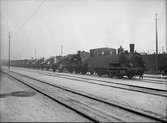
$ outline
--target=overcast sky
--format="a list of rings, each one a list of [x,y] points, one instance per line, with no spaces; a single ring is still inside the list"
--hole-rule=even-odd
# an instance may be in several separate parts
[[[166,35],[165,30],[165,14],[165,0],[1,0],[0,8],[1,14],[1,26],[0,24],[1,32],[1,52],[2,58],[6,59],[8,56],[8,33],[11,32],[11,57],[17,59],[21,59],[26,58],[35,57],[35,48],[37,59],[43,56],[46,57],[60,55],[61,51],[61,45],[63,45],[63,54],[75,53],[79,50],[84,50],[88,51],[93,48],[107,47],[118,48],[121,44],[125,49],[129,49],[129,43],[135,43],[135,50],[139,52],[150,52],[150,53],[155,51],[155,13],[158,13],[158,29],[159,51],[161,52],[166,49],[165,36]]]

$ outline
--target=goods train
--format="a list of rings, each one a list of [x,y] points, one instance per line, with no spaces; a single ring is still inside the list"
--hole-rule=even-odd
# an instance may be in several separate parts
[[[150,73],[154,74],[154,73],[156,74],[157,73],[161,74],[159,73],[166,75],[167,75],[167,54],[165,53],[158,54],[158,55],[154,53],[155,54],[146,54],[142,55],[143,59],[145,63],[146,69],[146,73]],[[156,71],[156,58],[157,56],[157,61],[158,71]]]
[[[64,56],[62,56],[52,57],[46,60],[42,59],[35,61],[32,62],[33,64],[29,66],[33,66],[33,68],[38,68],[43,69],[45,68],[46,70],[51,69],[54,71],[63,72],[68,72],[72,73],[72,72],[84,74],[88,73],[92,74],[96,74],[100,76],[104,74],[106,74],[111,77],[116,76],[120,78],[124,76],[126,76],[130,79],[135,76],[142,76],[144,72],[145,68],[143,60],[141,55],[138,53],[134,51],[134,44],[130,44],[130,53],[126,50],[125,52],[121,46],[118,50],[111,48],[103,48],[91,49],[90,52],[80,51],[79,51],[75,54],[71,54]]]

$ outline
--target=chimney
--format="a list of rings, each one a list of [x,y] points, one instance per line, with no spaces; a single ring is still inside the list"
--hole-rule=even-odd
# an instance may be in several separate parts
[[[128,45],[130,46],[130,53],[134,53],[134,46],[136,45],[133,44]]]

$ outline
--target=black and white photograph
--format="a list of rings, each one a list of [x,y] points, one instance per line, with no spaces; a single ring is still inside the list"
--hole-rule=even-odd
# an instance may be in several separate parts
[[[0,0],[0,122],[152,122],[167,122],[167,0]]]

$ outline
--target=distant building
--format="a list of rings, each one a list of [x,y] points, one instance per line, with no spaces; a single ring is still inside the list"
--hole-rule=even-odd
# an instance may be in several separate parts
[[[106,48],[101,48],[91,49],[90,51],[90,55],[93,56],[107,55],[116,54],[116,49],[112,48],[108,48],[104,47]]]

